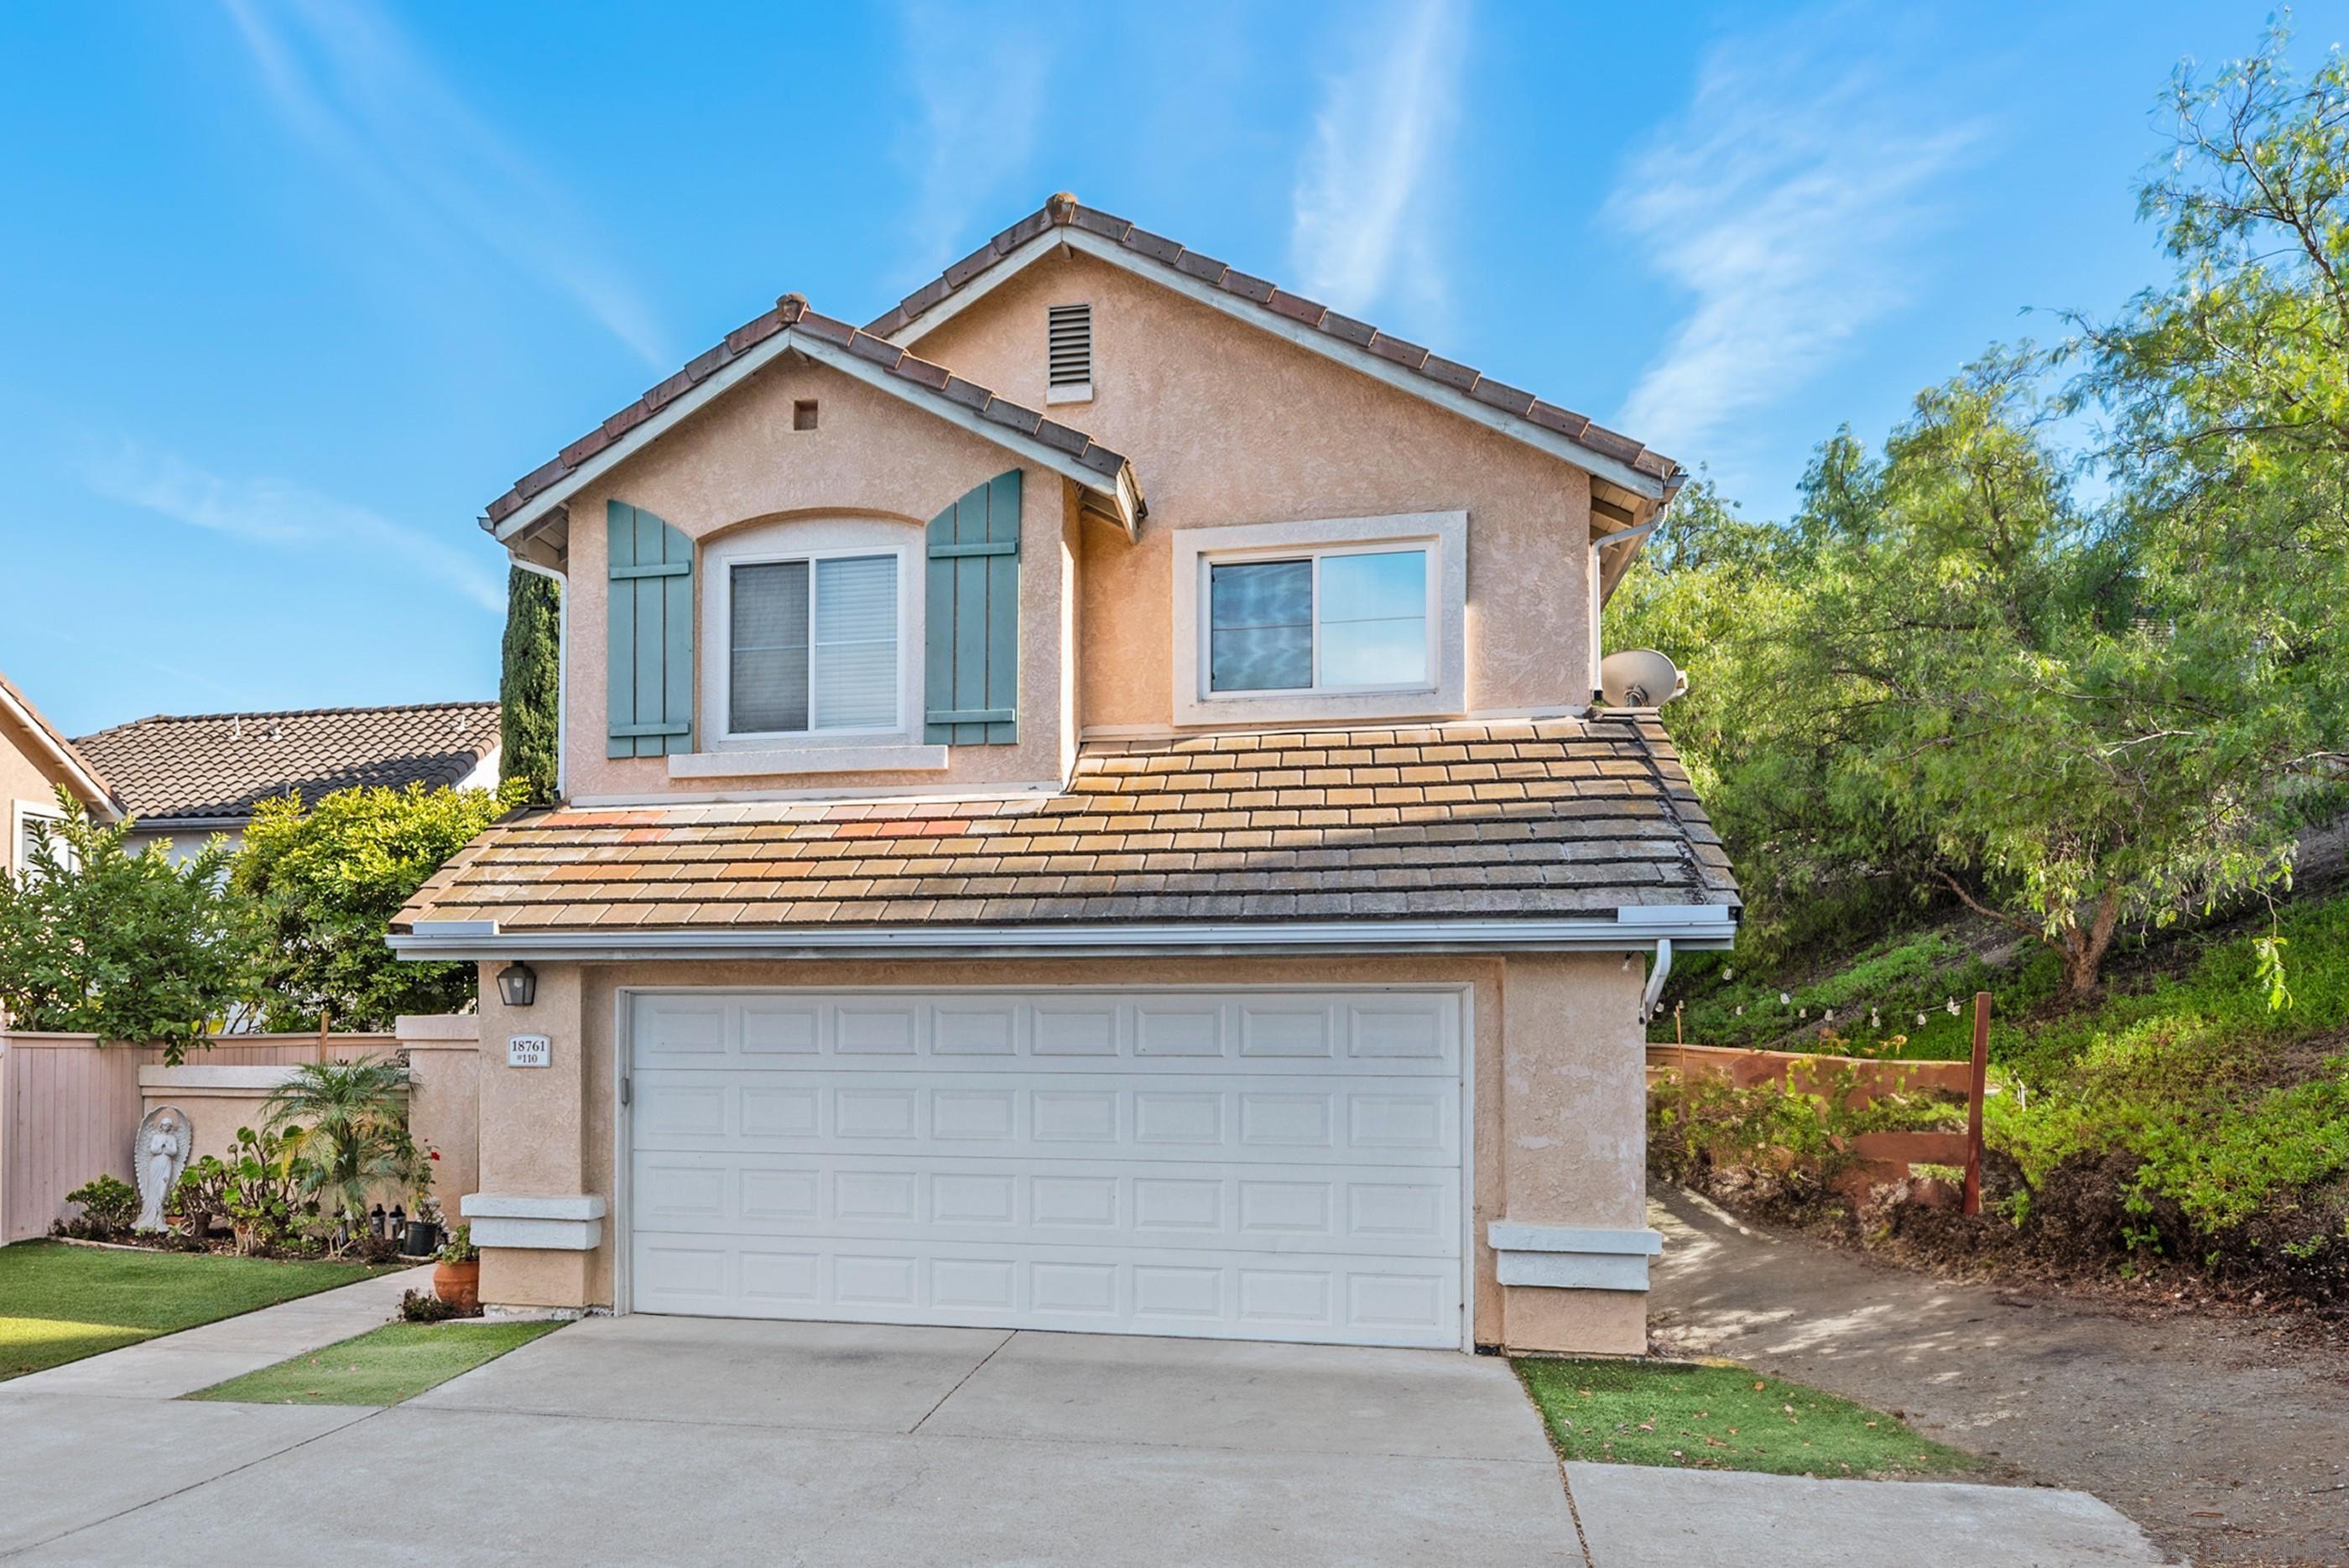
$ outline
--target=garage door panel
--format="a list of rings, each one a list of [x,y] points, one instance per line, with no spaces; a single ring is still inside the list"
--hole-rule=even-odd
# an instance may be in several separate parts
[[[1459,1343],[1458,1272],[1451,1260],[1412,1261],[1350,1256],[1269,1258],[1252,1252],[1198,1252],[1172,1257],[1108,1258],[1083,1249],[992,1249],[949,1241],[895,1247],[874,1241],[725,1244],[654,1241],[639,1236],[633,1255],[637,1311],[688,1314],[1240,1338],[1299,1338],[1319,1342],[1453,1347]]]
[[[1461,1194],[1455,1171],[1398,1172],[1391,1168],[1237,1167],[1210,1171],[1112,1161],[1066,1161],[1028,1169],[1009,1165],[839,1157],[776,1166],[767,1155],[645,1152],[637,1156],[634,1225],[637,1231],[713,1236],[865,1238],[917,1235],[947,1240],[1121,1247],[1141,1251],[1256,1246],[1284,1252],[1371,1252],[1413,1257],[1456,1257],[1459,1253]]]
[[[1264,1078],[1237,1085],[1112,1085],[1078,1076],[1034,1072],[914,1075],[840,1070],[815,1080],[755,1070],[695,1072],[640,1067],[633,1075],[636,1147],[642,1151],[743,1147],[852,1152],[882,1143],[930,1146],[976,1157],[1033,1158],[1046,1146],[1054,1158],[1125,1155],[1154,1159],[1206,1158],[1237,1161],[1319,1159],[1454,1166],[1459,1152],[1459,1090],[1447,1082],[1351,1075],[1340,1085],[1325,1077]]]
[[[1299,992],[645,993],[633,999],[628,1255],[633,1306],[644,1311],[1430,1345],[1458,1345],[1463,1314],[1462,1049],[1455,992]]]
[[[1145,1060],[1168,1072],[1281,1071],[1299,1060],[1380,1061],[1382,1072],[1458,1075],[1457,1001],[1450,994],[1396,992],[1315,997],[1292,994],[1217,1001],[1186,993],[1097,998],[1000,998],[979,992],[947,1000],[881,994],[842,1000],[820,994],[719,1003],[691,993],[648,993],[638,997],[637,1066],[699,1066],[754,1058],[775,1069],[821,1069],[843,1060],[889,1058],[896,1064],[954,1071],[973,1057],[1052,1058],[1072,1071],[1121,1071]]]

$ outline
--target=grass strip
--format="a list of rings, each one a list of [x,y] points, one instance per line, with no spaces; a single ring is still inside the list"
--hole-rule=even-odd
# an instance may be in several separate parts
[[[1768,1377],[1735,1364],[1529,1358],[1515,1362],[1519,1376],[1565,1459],[1838,1478],[1897,1479],[1961,1474],[1978,1467],[1971,1455],[1920,1437],[1894,1417],[1796,1383]]]
[[[492,1322],[461,1320],[440,1324],[395,1323],[186,1396],[194,1400],[271,1404],[387,1406],[398,1404],[564,1326],[555,1321]]]

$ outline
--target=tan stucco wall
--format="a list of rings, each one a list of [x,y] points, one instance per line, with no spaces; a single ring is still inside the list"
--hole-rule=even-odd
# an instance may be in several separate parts
[[[567,787],[574,796],[632,796],[767,790],[930,788],[1055,782],[1063,775],[1063,607],[1074,593],[1076,502],[1071,484],[1051,471],[1020,464],[1004,449],[828,368],[786,357],[626,461],[571,501]],[[669,780],[665,758],[606,758],[606,504],[615,499],[649,511],[700,543],[746,524],[803,516],[895,518],[916,545],[913,569],[919,571],[920,526],[972,488],[1014,467],[1022,467],[1020,728],[1018,744],[956,747],[947,770]],[[802,398],[818,401],[818,429],[792,430],[792,403]],[[709,628],[697,626],[696,652],[708,681]],[[697,721],[697,747],[711,744]]]
[[[987,785],[1057,780],[1076,726],[1164,726],[1173,722],[1173,532],[1195,527],[1454,511],[1468,513],[1466,705],[1469,711],[1557,710],[1588,701],[1589,481],[1574,466],[1107,265],[1081,255],[1040,262],[913,346],[923,354],[1033,408],[1044,405],[1044,308],[1078,299],[1094,305],[1095,397],[1047,410],[1133,460],[1151,508],[1137,542],[1100,520],[1079,521],[1074,488],[1045,469],[1025,467],[1022,534],[1021,740],[1018,746],[956,748],[948,771],[670,781],[662,758],[606,759],[605,504],[615,498],[643,507],[703,542],[752,522],[802,515],[867,515],[925,522],[973,485],[1016,464],[1006,450],[832,369],[786,357],[633,455],[570,502],[571,662],[568,784],[574,795],[640,797],[685,793]],[[818,430],[793,431],[791,405],[804,397],[820,403]]]
[[[35,759],[40,754],[26,733],[5,716],[0,716],[0,870],[12,869],[16,852],[15,802],[26,801],[53,808],[55,780]]]
[[[1133,460],[1151,510],[1136,545],[1107,528],[1088,531],[1083,566],[1087,592],[1080,651],[1085,724],[1154,725],[1171,722],[1172,530],[1195,527],[1456,510],[1469,513],[1467,706],[1478,711],[1583,705],[1591,693],[1587,610],[1590,485],[1581,470],[1088,255],[1044,259],[908,347],[1013,400],[1045,409],[1045,309],[1055,303],[1093,305],[1094,398],[1046,410]]]
[[[528,1010],[506,1010],[484,968],[481,1058],[481,1189],[504,1197],[599,1195],[610,1205],[615,1194],[616,1047],[625,987],[1068,986],[1456,984],[1468,988],[1473,1106],[1474,1324],[1476,1342],[1529,1349],[1636,1351],[1644,1334],[1643,1298],[1589,1293],[1504,1292],[1495,1282],[1485,1227],[1497,1218],[1538,1224],[1639,1226],[1643,1212],[1643,1053],[1635,1015],[1642,969],[1611,953],[1535,958],[1412,957],[912,961],[694,962],[539,966],[538,1001]],[[484,1267],[484,1299],[499,1304],[573,1307],[612,1303],[612,1222],[605,1220],[605,1244],[590,1254],[492,1251]],[[502,1043],[511,1033],[546,1033],[554,1044],[551,1068],[506,1067]],[[1592,1298],[1569,1303],[1546,1300],[1564,1293]]]

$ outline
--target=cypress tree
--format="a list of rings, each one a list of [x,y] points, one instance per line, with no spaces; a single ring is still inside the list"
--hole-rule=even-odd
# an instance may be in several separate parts
[[[503,637],[501,686],[502,783],[523,780],[532,803],[551,803],[555,797],[557,775],[561,585],[555,580],[515,567],[510,569],[508,618]]]

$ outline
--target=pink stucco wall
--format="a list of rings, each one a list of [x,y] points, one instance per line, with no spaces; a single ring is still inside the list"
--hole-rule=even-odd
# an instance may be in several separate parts
[[[1174,722],[1172,535],[1187,527],[1457,511],[1468,514],[1466,708],[1474,712],[1556,710],[1586,702],[1591,682],[1587,608],[1590,491],[1581,470],[1090,257],[1041,261],[913,347],[1015,400],[1043,407],[1045,306],[1079,299],[1095,306],[1095,397],[1050,410],[1133,460],[1151,508],[1137,539],[1079,512],[1076,488],[1045,469],[1023,464],[1021,735],[1018,746],[956,748],[948,770],[671,781],[663,758],[606,758],[605,508],[613,498],[647,509],[705,544],[749,524],[802,517],[890,517],[912,528],[1016,461],[1005,449],[840,373],[788,357],[637,452],[571,501],[570,792],[596,799],[784,789],[883,790],[1026,784],[1057,781],[1083,726],[1161,727]],[[792,429],[792,403],[813,397],[821,408],[815,431]]]

